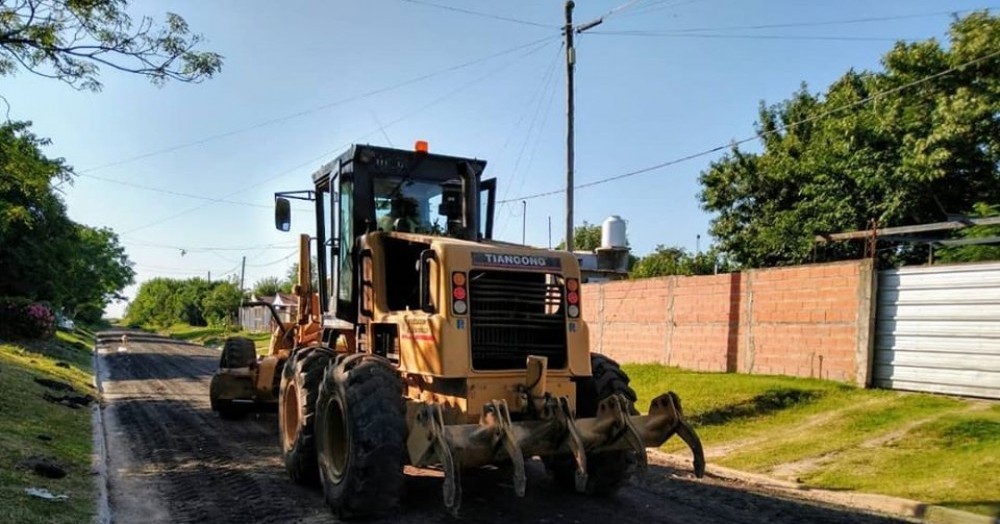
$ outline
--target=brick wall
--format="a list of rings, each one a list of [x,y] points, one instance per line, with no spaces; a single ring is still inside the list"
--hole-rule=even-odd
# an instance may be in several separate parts
[[[589,324],[592,351],[608,355],[621,362],[655,362],[695,370],[772,374],[822,378],[868,385],[872,316],[873,272],[870,260],[757,270],[711,276],[657,278],[583,285],[583,315]]]

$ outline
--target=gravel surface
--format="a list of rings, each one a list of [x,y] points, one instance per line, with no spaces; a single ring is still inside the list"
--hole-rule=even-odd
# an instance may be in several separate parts
[[[120,523],[335,522],[318,489],[299,488],[289,481],[281,464],[275,414],[260,414],[243,421],[223,421],[209,409],[209,381],[218,364],[218,351],[151,335],[130,332],[127,351],[120,351],[121,332],[110,331],[99,333],[99,376],[103,385],[112,521]],[[716,478],[696,480],[686,471],[652,465],[646,479],[622,490],[614,499],[592,499],[559,490],[546,475],[542,464],[529,460],[527,496],[515,497],[508,472],[502,468],[471,471],[463,473],[463,505],[459,521],[492,523],[533,522],[541,523],[574,522],[641,523],[881,523],[902,522],[894,519],[782,497],[747,484]],[[392,517],[391,522],[432,523],[455,521],[441,505],[441,477],[437,471],[408,469],[407,493],[401,514]]]

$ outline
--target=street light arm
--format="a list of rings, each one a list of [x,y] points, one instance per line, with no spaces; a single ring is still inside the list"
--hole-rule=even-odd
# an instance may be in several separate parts
[[[581,25],[575,28],[575,32],[578,34],[582,33],[586,31],[602,24],[604,20],[602,17]]]

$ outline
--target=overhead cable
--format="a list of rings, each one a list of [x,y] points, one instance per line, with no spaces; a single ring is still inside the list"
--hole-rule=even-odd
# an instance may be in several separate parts
[[[621,174],[573,186],[575,190],[608,183],[657,170],[711,154],[745,143],[829,116],[842,111],[863,105],[889,95],[930,81],[945,76],[981,62],[1000,56],[1000,50],[983,56],[887,90],[879,92],[854,102],[831,109],[801,120],[779,125],[772,130],[761,132],[745,138],[707,149],[702,151]],[[543,197],[558,194],[565,192],[565,188],[503,200],[497,203],[506,203]]]
[[[484,12],[476,11],[458,7],[421,0],[400,0],[402,1],[414,4],[438,8],[444,10],[504,21],[525,25],[550,29],[558,28],[555,25],[547,24]]]
[[[203,144],[279,123],[304,116],[337,106],[367,98],[472,66],[484,62],[520,51],[550,40],[557,37],[546,37],[469,61],[432,72],[417,76],[401,82],[348,97],[328,103],[260,122],[244,127],[212,135],[160,149],[147,152],[78,171],[78,173],[88,173],[183,149]]]
[[[516,61],[511,61],[465,83],[420,107],[397,118],[376,129],[337,147],[272,176],[255,183],[242,186],[237,190],[214,200],[219,200],[228,198],[286,175],[338,153],[346,147],[395,124],[399,123],[446,100],[466,89],[496,74],[513,65]],[[158,225],[209,206],[216,202],[213,201],[186,209],[126,231],[123,235],[128,235],[144,229]],[[555,35],[535,42],[535,47],[527,50],[520,58],[526,57],[543,49],[559,36]]]

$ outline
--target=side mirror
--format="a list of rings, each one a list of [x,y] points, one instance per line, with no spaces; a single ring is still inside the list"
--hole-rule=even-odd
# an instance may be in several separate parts
[[[290,231],[291,221],[291,210],[289,200],[283,197],[277,197],[275,200],[275,225],[276,229],[286,232]]]

